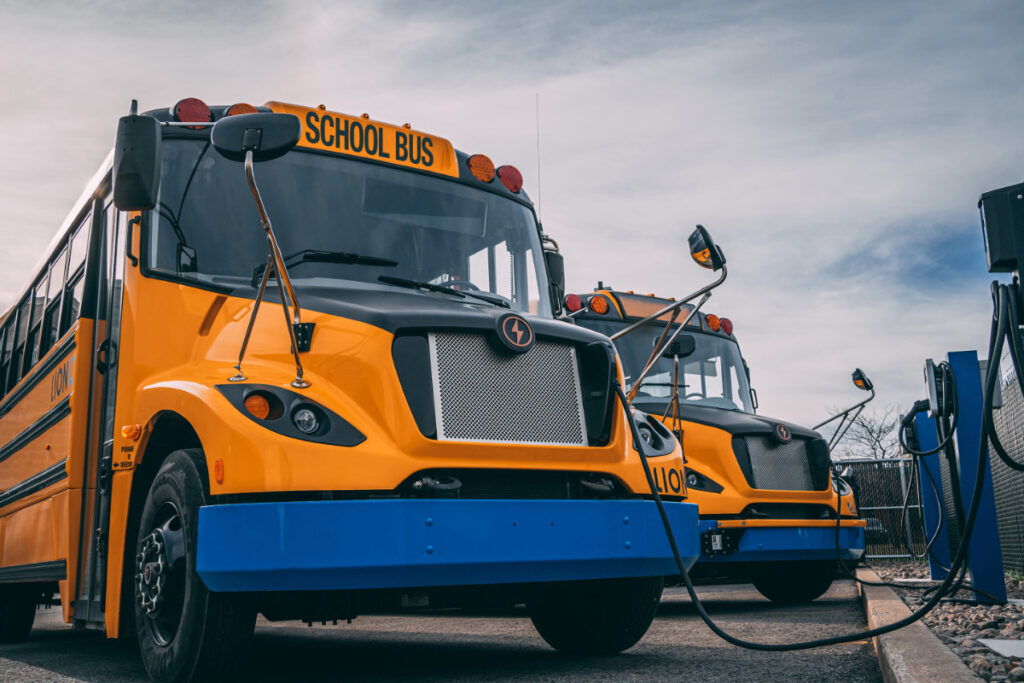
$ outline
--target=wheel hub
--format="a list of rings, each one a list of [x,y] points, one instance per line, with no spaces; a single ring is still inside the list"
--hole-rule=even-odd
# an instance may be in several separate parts
[[[136,596],[139,604],[144,613],[152,618],[156,618],[164,604],[168,562],[166,552],[166,545],[159,530],[154,530],[140,541],[136,558]]]

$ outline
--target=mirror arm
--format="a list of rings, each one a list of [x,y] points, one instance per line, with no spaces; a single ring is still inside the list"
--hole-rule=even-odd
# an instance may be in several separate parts
[[[296,377],[291,383],[292,387],[303,388],[309,387],[309,382],[304,379],[296,335],[296,327],[301,321],[301,309],[290,279],[282,254],[255,180],[254,173],[253,151],[250,149],[246,151],[244,166],[247,180],[257,206],[266,236],[277,279],[286,321],[289,319],[287,298],[292,302],[291,322],[288,326],[289,335],[296,368]],[[268,276],[269,268],[264,271],[264,280]]]
[[[716,281],[680,300],[671,304],[652,314],[632,324],[610,336],[613,341],[626,335],[668,313],[680,308],[685,304],[702,295],[709,292],[719,286],[725,281],[728,272],[727,267],[723,264],[721,275]]]
[[[643,370],[635,382],[634,381],[629,393],[629,403],[632,403],[636,395],[643,380],[653,368],[657,360],[661,355],[664,349],[669,348],[683,330],[692,317],[695,315],[711,296],[709,291],[704,293],[703,297],[689,313],[670,338],[655,349]]]
[[[875,392],[873,388],[871,388],[869,397],[861,401],[817,424],[812,427],[813,430],[817,430],[821,427],[832,422],[833,421],[847,415],[853,411],[864,406],[875,398]]]

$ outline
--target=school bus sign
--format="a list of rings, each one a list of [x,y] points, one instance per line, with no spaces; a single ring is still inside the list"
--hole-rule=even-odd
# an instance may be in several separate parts
[[[268,102],[273,112],[293,114],[300,119],[302,131],[299,146],[319,150],[344,154],[454,177],[459,176],[456,154],[452,145],[448,140],[414,130],[406,126],[397,126],[372,120],[368,116],[356,117],[328,111],[322,106],[314,109],[278,102]]]

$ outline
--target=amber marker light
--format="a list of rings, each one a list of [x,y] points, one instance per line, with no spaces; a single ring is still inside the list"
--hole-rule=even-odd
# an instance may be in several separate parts
[[[707,314],[705,318],[709,328],[713,331],[718,332],[721,327],[721,321],[716,315],[712,314]]]
[[[222,461],[220,458],[216,458],[214,464],[214,475],[215,479],[218,484],[222,484],[224,480],[224,466]]]
[[[123,438],[133,441],[139,440],[142,432],[142,426],[138,424],[123,425],[121,429],[121,434]]]
[[[589,307],[592,312],[602,315],[606,314],[609,309],[609,304],[607,299],[601,295],[594,295],[589,302]]]
[[[467,164],[473,176],[482,182],[488,183],[492,181],[495,175],[495,168],[491,159],[484,155],[480,154],[476,154],[468,158]]]
[[[257,393],[253,393],[246,397],[244,401],[244,405],[247,411],[253,416],[261,420],[267,419],[270,414],[270,405],[267,399],[263,396]]]
[[[232,116],[236,115],[258,113],[258,111],[256,107],[247,103],[237,103],[232,105],[228,109],[225,116]]]

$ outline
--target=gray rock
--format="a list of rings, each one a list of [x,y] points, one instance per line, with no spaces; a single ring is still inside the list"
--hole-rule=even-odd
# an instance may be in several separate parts
[[[1012,669],[1008,672],[1008,676],[1009,680],[1014,681],[1024,681],[1024,667],[1018,666]]]

